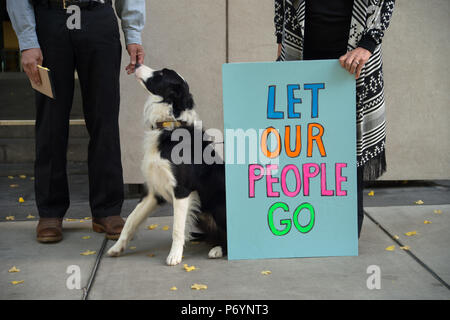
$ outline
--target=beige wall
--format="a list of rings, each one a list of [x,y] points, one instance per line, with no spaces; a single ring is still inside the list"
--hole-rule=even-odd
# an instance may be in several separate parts
[[[147,55],[145,63],[155,69],[168,68],[173,69],[180,73],[188,82],[196,104],[196,109],[206,127],[223,127],[221,83],[221,66],[225,62],[226,48],[226,13],[225,0],[156,0],[147,2],[147,24],[143,37],[144,45]],[[140,172],[140,166],[142,155],[141,146],[143,134],[143,124],[142,120],[143,106],[147,97],[146,92],[133,78],[124,73],[121,79],[121,95],[122,99],[120,120],[121,132],[122,157],[125,183],[142,183],[143,179]],[[129,58],[124,50],[123,65],[129,64]]]
[[[450,28],[450,0],[398,0],[391,26],[384,39],[384,65],[386,88],[388,147],[387,151],[388,171],[382,178],[391,180],[422,179],[450,179],[450,155],[449,64],[446,60],[449,50]],[[223,128],[221,81],[221,66],[226,60],[226,0],[155,0],[148,1],[147,14],[148,21],[144,35],[145,46],[147,53],[146,63],[154,68],[170,67],[176,70],[184,76],[190,85],[196,102],[196,107],[206,127]],[[273,22],[273,0],[228,0],[228,54],[230,62],[270,61],[275,59],[276,49]],[[125,183],[143,183],[139,168],[142,156],[141,145],[143,130],[141,113],[146,97],[145,91],[130,77],[123,75],[122,81],[121,134]],[[123,64],[129,63],[125,51]]]

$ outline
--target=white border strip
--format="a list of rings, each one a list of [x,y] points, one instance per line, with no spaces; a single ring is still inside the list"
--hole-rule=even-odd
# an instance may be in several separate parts
[[[34,120],[0,120],[0,126],[35,126],[36,121]],[[83,119],[71,119],[69,122],[70,125],[85,125],[85,120]]]

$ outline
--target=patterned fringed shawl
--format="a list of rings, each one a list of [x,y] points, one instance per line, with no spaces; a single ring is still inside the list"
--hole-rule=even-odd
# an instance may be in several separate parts
[[[385,107],[381,44],[383,35],[389,24],[393,11],[395,0],[355,0],[352,16],[348,46],[348,51],[355,49],[363,36],[371,35],[377,45],[371,57],[362,70],[361,75],[356,84],[357,99],[357,167],[364,167],[364,180],[375,180],[386,171],[385,145],[386,137]],[[303,46],[305,22],[305,0],[275,0],[275,18],[276,36],[281,39],[282,47],[281,60],[283,61],[303,59]]]

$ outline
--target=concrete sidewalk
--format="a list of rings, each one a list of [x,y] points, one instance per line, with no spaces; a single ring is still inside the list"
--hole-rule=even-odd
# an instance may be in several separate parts
[[[140,227],[138,235],[119,259],[106,256],[107,249],[113,245],[113,241],[106,241],[102,235],[92,232],[90,220],[82,219],[89,216],[89,207],[87,202],[80,197],[73,205],[78,208],[67,215],[75,221],[64,221],[64,240],[57,244],[46,245],[35,242],[36,218],[27,218],[27,214],[35,214],[34,203],[31,195],[24,203],[8,202],[3,197],[0,201],[0,299],[80,299],[84,298],[95,299],[330,299],[450,299],[450,252],[448,248],[450,241],[450,203],[448,190],[428,190],[415,193],[417,200],[421,199],[426,203],[419,205],[413,202],[406,205],[385,206],[383,192],[399,201],[391,193],[410,194],[404,189],[387,190],[375,189],[375,195],[367,201],[373,206],[366,208],[366,215],[360,240],[358,257],[344,257],[260,260],[248,261],[229,261],[225,258],[213,260],[207,258],[209,247],[202,243],[190,242],[186,244],[183,263],[174,267],[166,266],[165,260],[170,248],[172,223],[171,210],[169,206],[164,207]],[[381,288],[371,290],[367,288],[368,269],[371,265],[379,267],[381,274]],[[80,269],[81,289],[68,289],[67,281],[72,276],[67,272],[70,265]],[[447,204],[427,202],[426,192],[435,195],[440,191],[444,192],[438,200]],[[124,213],[129,214],[136,203],[137,199],[129,199],[125,205]],[[19,219],[13,220],[4,219],[13,206]],[[195,283],[208,285],[207,290],[196,291],[190,288]],[[27,179],[14,178],[1,183],[19,182],[23,185]],[[190,272],[184,271],[183,264],[194,265],[197,269]],[[145,227],[151,224],[158,224],[157,228],[151,231]],[[14,199],[18,196],[12,190],[7,196]],[[405,236],[409,231],[417,231],[414,236]],[[20,272],[8,272],[14,265]],[[269,269],[272,274],[264,275],[260,273]],[[80,255],[87,251],[96,251],[90,255]],[[410,250],[403,250],[399,246],[408,246]],[[11,282],[24,280],[19,285]],[[393,246],[392,252],[385,249]],[[377,197],[380,205],[375,206]],[[425,225],[424,220],[433,222]],[[162,229],[167,225],[169,230]]]

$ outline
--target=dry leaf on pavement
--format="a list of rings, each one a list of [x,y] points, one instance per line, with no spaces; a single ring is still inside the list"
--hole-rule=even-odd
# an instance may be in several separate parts
[[[85,256],[92,255],[96,253],[96,251],[93,251],[87,250],[79,254]]]
[[[194,266],[190,266],[190,267],[186,264],[184,264],[183,268],[184,268],[186,272],[190,272],[194,270],[198,270],[199,269]]]
[[[20,272],[20,268],[19,270],[16,266],[14,266],[7,271],[10,273],[15,273]]]
[[[196,290],[206,290],[208,288],[207,285],[194,283],[191,287],[191,289]]]

